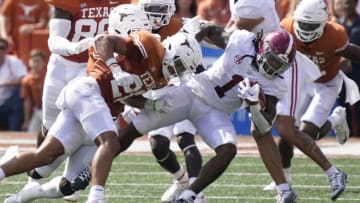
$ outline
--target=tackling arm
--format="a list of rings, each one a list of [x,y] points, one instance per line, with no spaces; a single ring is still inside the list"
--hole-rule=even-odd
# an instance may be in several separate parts
[[[220,27],[212,23],[206,22],[204,23],[200,23],[200,30],[195,36],[196,39],[200,42],[204,39],[206,38],[212,42],[215,45],[220,48],[225,49],[226,45],[227,45],[230,34],[231,33],[226,32]]]
[[[346,58],[353,61],[360,62],[360,46],[352,43],[349,43],[347,47],[346,45],[346,48],[342,50],[337,52],[336,54],[338,55]]]

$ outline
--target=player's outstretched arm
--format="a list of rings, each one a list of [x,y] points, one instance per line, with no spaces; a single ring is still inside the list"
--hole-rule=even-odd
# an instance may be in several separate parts
[[[352,61],[360,62],[360,46],[352,43],[349,43],[346,47],[346,48],[342,50],[337,52],[336,54],[344,57]]]

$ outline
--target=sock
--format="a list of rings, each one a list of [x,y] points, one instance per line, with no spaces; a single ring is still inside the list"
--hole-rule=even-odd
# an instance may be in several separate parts
[[[99,185],[93,185],[92,187],[91,185],[90,192],[88,198],[91,199],[105,199],[104,196],[104,187]]]
[[[175,173],[173,175],[176,180],[177,180],[181,183],[188,182],[188,177],[187,173],[182,166],[181,166],[179,170]]]
[[[286,180],[288,184],[289,183],[290,185],[291,179],[291,168],[290,167],[288,168],[283,168],[283,172]]]
[[[33,182],[39,183],[40,184],[44,183],[44,179],[43,178],[39,179],[35,179],[29,176],[28,179],[28,183]]]
[[[5,174],[2,168],[0,168],[0,180],[3,180],[5,178]]]
[[[185,190],[178,198],[178,199],[191,200],[193,201],[195,199],[196,195],[196,193],[191,190]]]
[[[190,186],[194,181],[195,183],[196,178],[197,177],[193,177],[189,178],[189,182]]]
[[[289,184],[285,183],[277,185],[278,192],[283,191],[290,190],[290,188]]]
[[[41,184],[42,193],[43,197],[52,198],[58,198],[63,196],[63,195],[60,191],[59,185],[60,187],[60,182],[62,178],[63,177],[59,176],[52,179],[48,182],[42,185]]]
[[[333,113],[334,114],[331,114],[328,118],[328,119],[331,124],[331,125],[333,129],[335,125],[336,126],[339,124],[341,119],[338,115]]]
[[[328,176],[329,177],[334,174],[339,173],[339,170],[335,167],[333,166],[329,168],[326,172],[326,173]]]

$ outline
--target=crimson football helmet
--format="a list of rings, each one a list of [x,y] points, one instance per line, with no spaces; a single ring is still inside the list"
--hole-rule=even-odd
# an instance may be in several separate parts
[[[174,14],[176,9],[174,0],[139,0],[139,5],[142,10],[147,14],[148,18],[149,19],[152,26],[152,29],[155,30],[159,29],[163,26],[164,26],[170,23],[170,19]]]
[[[294,12],[294,27],[296,36],[300,41],[305,42],[311,42],[318,38],[322,35],[324,28],[329,17],[326,4],[324,0],[302,0],[296,8]]]
[[[202,54],[201,47],[197,40],[191,35],[183,32],[178,32],[178,33],[164,40],[162,43],[165,49],[165,55],[163,59],[163,73],[166,79],[168,80],[175,77],[183,77],[189,73],[193,73],[196,72],[196,68],[201,64],[202,58]]]
[[[135,5],[131,4],[123,4],[116,7],[110,12],[109,17],[109,29],[108,27],[109,34],[119,35],[122,37],[126,37],[132,32],[142,30],[151,31],[151,25],[145,13]]]
[[[276,30],[278,31],[273,31],[269,33],[261,40],[257,56],[257,62],[259,70],[265,77],[269,79],[273,79],[283,73],[290,67],[294,60],[296,52],[296,47],[291,34],[284,30]]]

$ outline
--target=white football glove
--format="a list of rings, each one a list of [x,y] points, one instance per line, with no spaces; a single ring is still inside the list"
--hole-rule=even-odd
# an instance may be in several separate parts
[[[140,109],[126,105],[125,106],[124,111],[121,113],[124,120],[128,123],[130,123],[136,115],[140,113]]]
[[[241,82],[239,83],[238,88],[238,97],[247,103],[243,104],[243,107],[248,107],[246,106],[257,104],[259,100],[260,86],[259,84],[254,84],[252,87],[248,78],[246,78]]]
[[[112,65],[111,68],[112,73],[114,78],[117,83],[118,86],[129,87],[130,85],[135,83],[137,87],[138,86],[141,86],[141,82],[142,83],[140,79],[137,75],[128,73],[128,72],[122,70],[120,66],[118,65]]]
[[[76,43],[71,43],[71,45],[69,46],[67,51],[69,55],[79,54],[80,53],[88,49],[90,45],[90,44],[93,40],[95,38],[89,37],[87,38],[85,38]]]
[[[144,105],[144,109],[149,110],[155,111],[163,113],[165,113],[169,112],[172,108],[173,107],[172,98],[170,95],[164,95],[154,100],[147,100]]]
[[[189,19],[185,21],[185,22],[182,28],[181,27],[181,31],[188,33],[194,36],[196,36],[194,35],[200,31],[200,16],[196,16],[194,17]]]

